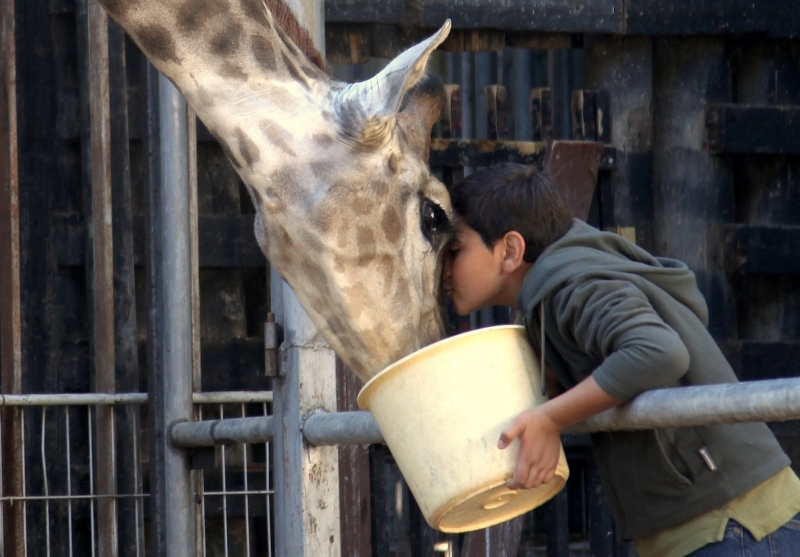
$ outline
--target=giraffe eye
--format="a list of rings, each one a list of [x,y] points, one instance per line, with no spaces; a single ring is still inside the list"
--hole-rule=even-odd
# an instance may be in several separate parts
[[[430,241],[435,234],[445,231],[449,225],[449,221],[444,211],[436,204],[430,200],[425,199],[421,206],[421,221],[423,233]]]

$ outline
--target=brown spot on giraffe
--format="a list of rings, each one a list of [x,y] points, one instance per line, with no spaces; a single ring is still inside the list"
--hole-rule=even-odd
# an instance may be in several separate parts
[[[272,144],[292,157],[297,157],[295,151],[291,148],[290,143],[292,140],[292,134],[276,122],[269,120],[264,120],[260,122],[259,127],[263,133],[265,138]]]
[[[352,202],[352,206],[357,214],[363,216],[371,214],[375,208],[374,204],[371,199],[364,197],[359,196],[354,198]]]
[[[386,207],[381,218],[381,228],[387,241],[393,244],[399,240],[402,234],[402,225],[397,210],[393,207]]]
[[[176,45],[170,31],[162,25],[158,24],[143,25],[137,30],[136,34],[144,50],[159,61],[180,63],[180,59],[177,54]]]
[[[400,159],[399,155],[393,152],[388,158],[387,162],[387,166],[391,174],[396,174],[399,170],[399,159]]]
[[[260,35],[251,35],[250,44],[251,51],[258,65],[265,70],[272,72],[276,71],[277,67],[276,54],[273,47],[266,38]]]
[[[395,276],[395,261],[390,255],[385,254],[378,257],[378,267],[380,270],[380,277],[382,280],[384,285],[383,296],[389,296],[394,288]]]
[[[185,36],[190,35],[195,33],[204,27],[208,22],[219,18],[222,14],[226,14],[230,12],[231,6],[229,0],[186,0],[179,8],[177,14],[177,29]]]
[[[336,140],[334,136],[330,134],[322,132],[319,132],[312,135],[312,140],[315,144],[321,148],[333,144]]]
[[[260,160],[260,152],[256,143],[246,134],[240,128],[236,128],[234,134],[238,142],[239,150],[246,165],[251,166]]]
[[[212,37],[209,45],[211,54],[222,57],[231,55],[239,50],[244,32],[243,24],[234,22],[227,25]]]
[[[315,161],[310,164],[310,167],[315,177],[320,180],[327,180],[334,173],[335,167],[333,163],[326,161]]]
[[[248,79],[248,75],[240,65],[227,61],[225,61],[220,67],[218,74],[222,77],[239,81],[245,81]]]
[[[364,226],[359,226],[357,230],[357,249],[360,254],[370,253],[374,254],[376,247],[375,236],[371,228]]]

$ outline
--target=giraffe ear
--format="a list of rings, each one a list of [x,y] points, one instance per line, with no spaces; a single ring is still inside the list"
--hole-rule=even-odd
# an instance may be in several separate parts
[[[440,78],[435,74],[428,74],[411,90],[407,94],[404,100],[404,105],[397,118],[398,126],[408,143],[418,154],[424,160],[428,160],[430,152],[430,145],[431,129],[440,118],[446,100],[444,86]]]
[[[450,31],[451,23],[449,18],[434,35],[404,52],[391,61],[379,74],[367,81],[346,86],[338,95],[336,101],[336,109],[345,132],[349,137],[360,138],[365,135],[365,128],[389,129],[384,120],[398,112],[405,95],[413,87],[423,78],[428,59],[437,46],[445,40]],[[375,130],[366,135],[375,136]]]

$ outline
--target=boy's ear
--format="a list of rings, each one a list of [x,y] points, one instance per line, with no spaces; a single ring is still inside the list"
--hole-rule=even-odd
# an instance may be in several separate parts
[[[502,240],[505,253],[502,263],[503,272],[512,273],[518,269],[522,264],[524,260],[524,256],[526,245],[525,239],[517,231],[510,231],[503,236]]]

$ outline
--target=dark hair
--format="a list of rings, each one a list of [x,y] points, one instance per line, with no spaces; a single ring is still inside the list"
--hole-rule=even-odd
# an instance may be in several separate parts
[[[503,163],[489,167],[470,176],[450,188],[453,207],[458,217],[479,234],[487,247],[491,247],[508,232],[516,231],[525,239],[526,245],[524,261],[531,263],[551,244],[566,234],[572,224],[572,215],[550,176],[534,167],[512,163]]]

